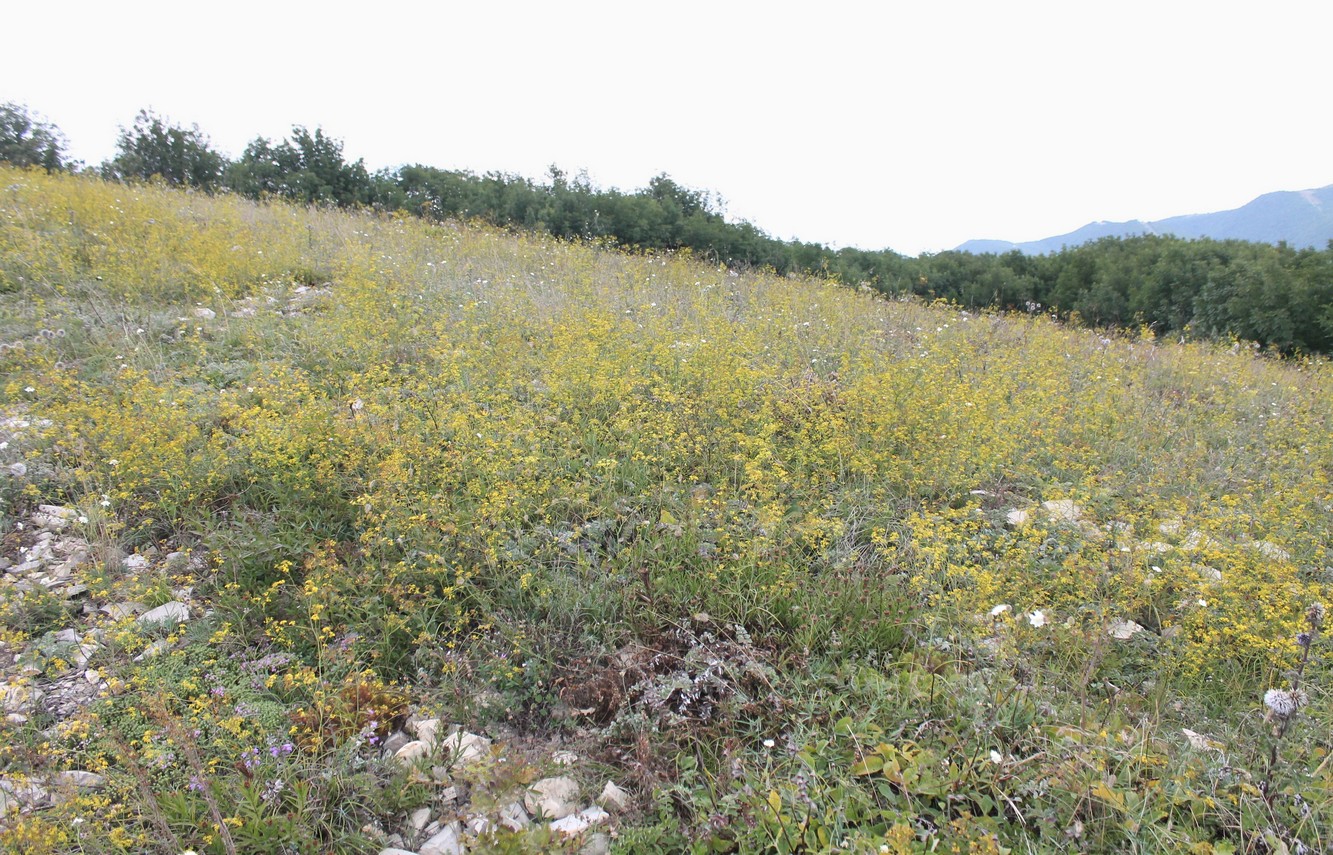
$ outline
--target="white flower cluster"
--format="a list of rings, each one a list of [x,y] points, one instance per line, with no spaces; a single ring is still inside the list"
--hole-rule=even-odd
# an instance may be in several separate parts
[[[1276,689],[1269,689],[1264,696],[1264,702],[1274,716],[1283,719],[1289,718],[1308,702],[1308,696],[1303,689],[1288,690]]]

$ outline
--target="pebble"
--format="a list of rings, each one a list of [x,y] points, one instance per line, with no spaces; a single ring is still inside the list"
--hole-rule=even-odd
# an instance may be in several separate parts
[[[437,735],[440,725],[439,719],[427,719],[415,723],[412,727],[412,731],[416,735],[417,739],[425,743],[432,748],[436,745]]]
[[[513,802],[501,808],[499,812],[499,825],[511,831],[522,831],[529,824],[529,815],[522,805],[517,802]]]
[[[572,814],[551,823],[549,828],[567,836],[571,836],[581,833],[593,825],[605,822],[609,819],[609,814],[598,806],[592,806],[576,814]]]
[[[1055,500],[1043,502],[1042,507],[1050,518],[1058,522],[1074,523],[1081,519],[1083,512],[1083,508],[1071,500]]]
[[[425,842],[418,851],[417,855],[463,855],[464,851],[460,838],[461,830],[461,823],[453,822]]]
[[[57,778],[58,782],[81,789],[98,789],[104,786],[106,782],[105,776],[85,770],[71,770],[58,773]]]
[[[400,731],[395,731],[388,736],[384,741],[383,746],[383,756],[387,757],[394,756],[398,750],[412,740],[404,733]]]
[[[566,776],[560,776],[539,780],[532,785],[524,797],[524,805],[529,814],[540,815],[547,819],[562,819],[576,812],[580,790],[576,781]]]
[[[424,807],[410,813],[408,821],[408,825],[414,832],[419,834],[431,821],[431,809]]]
[[[1137,633],[1144,631],[1144,627],[1132,620],[1121,620],[1113,624],[1109,629],[1109,634],[1114,638],[1120,640],[1127,640]]]
[[[597,799],[598,804],[610,811],[620,813],[628,809],[631,802],[631,797],[629,793],[612,782],[608,780]]]
[[[455,762],[465,766],[471,765],[484,759],[488,756],[492,742],[489,738],[463,731],[445,738],[443,744],[450,752]]]
[[[136,619],[141,626],[157,623],[166,623],[170,624],[187,622],[190,618],[189,608],[183,603],[176,601],[172,601],[145,612]]]
[[[110,616],[112,620],[118,620],[122,618],[137,615],[146,611],[146,607],[139,603],[135,602],[123,602],[102,606],[101,611]]]
[[[430,746],[422,740],[414,740],[405,744],[395,752],[394,758],[403,763],[408,764],[417,759],[427,756],[430,752]]]

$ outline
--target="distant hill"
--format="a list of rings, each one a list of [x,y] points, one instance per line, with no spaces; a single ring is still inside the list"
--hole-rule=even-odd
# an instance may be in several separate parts
[[[1312,247],[1322,249],[1333,236],[1333,184],[1319,189],[1275,192],[1263,195],[1237,209],[1212,213],[1183,215],[1152,222],[1137,220],[1122,222],[1093,222],[1067,234],[1034,241],[1016,243],[999,240],[970,240],[956,248],[960,251],[975,253],[1003,253],[1016,249],[1029,255],[1043,255],[1108,236],[1125,237],[1146,234],[1172,235],[1183,238],[1237,239],[1275,244],[1284,241],[1295,247]]]

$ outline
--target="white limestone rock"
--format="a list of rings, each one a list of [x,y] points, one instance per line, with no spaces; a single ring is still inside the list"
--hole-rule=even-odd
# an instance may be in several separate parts
[[[574,814],[578,809],[580,790],[578,783],[568,776],[559,776],[542,779],[532,784],[524,797],[524,806],[530,814],[558,820]]]
[[[141,614],[137,619],[139,626],[148,626],[152,624],[175,624],[188,622],[191,618],[188,606],[178,601],[171,601]]]
[[[631,795],[613,782],[608,780],[597,799],[598,804],[612,813],[622,813],[628,809],[631,803]]]
[[[424,843],[418,851],[418,855],[463,855],[464,849],[461,840],[461,824],[457,822],[452,822],[437,833]]]

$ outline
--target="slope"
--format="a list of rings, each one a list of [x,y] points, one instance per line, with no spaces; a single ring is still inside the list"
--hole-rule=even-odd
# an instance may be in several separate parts
[[[971,315],[804,280],[729,271],[680,256],[635,256],[469,226],[307,209],[7,171],[0,234],[4,587],[0,841],[10,851],[276,852],[295,851],[571,851],[614,844],[623,851],[919,851],[940,847],[1096,850],[1324,845],[1328,666],[1316,603],[1328,597],[1333,395],[1325,362],[1276,363],[1224,348],[1104,338],[1037,318]]]

